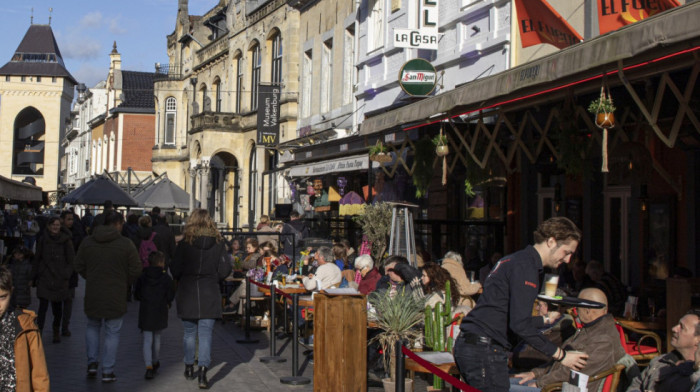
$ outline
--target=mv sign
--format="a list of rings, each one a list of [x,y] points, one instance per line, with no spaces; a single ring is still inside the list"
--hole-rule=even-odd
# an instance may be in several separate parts
[[[440,36],[438,29],[438,6],[439,0],[419,0],[418,15],[418,27],[414,29],[410,28],[402,29],[394,29],[394,45],[397,47],[421,49],[437,50]]]

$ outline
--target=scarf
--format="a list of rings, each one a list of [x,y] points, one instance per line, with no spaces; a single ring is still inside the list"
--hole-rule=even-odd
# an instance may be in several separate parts
[[[0,389],[3,391],[16,391],[15,357],[14,353],[15,337],[13,321],[14,321],[13,313],[9,308],[0,319]]]

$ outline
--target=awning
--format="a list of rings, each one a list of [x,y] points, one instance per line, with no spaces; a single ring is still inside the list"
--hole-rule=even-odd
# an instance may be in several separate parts
[[[525,93],[525,89],[557,81],[561,82],[568,77],[586,73],[593,75],[602,73],[604,65],[631,58],[655,48],[660,48],[687,41],[687,49],[700,45],[700,31],[697,27],[697,22],[700,18],[700,2],[695,2],[675,8],[609,33],[567,48],[550,55],[486,78],[476,80],[442,94],[366,119],[361,125],[360,133],[366,135],[408,123],[427,122],[430,117],[437,114],[454,115],[460,114],[456,109],[470,106],[481,105],[491,100],[513,94],[518,91]]]
[[[0,197],[12,200],[21,201],[42,201],[42,188],[0,176]]]
[[[292,177],[307,177],[324,175],[331,173],[352,171],[365,170],[369,170],[369,159],[368,155],[356,155],[353,156],[319,162],[291,167],[287,176]],[[379,167],[378,162],[373,162],[373,167]]]

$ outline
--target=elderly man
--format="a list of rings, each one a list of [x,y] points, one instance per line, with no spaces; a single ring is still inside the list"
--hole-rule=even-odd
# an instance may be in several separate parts
[[[319,265],[315,272],[302,278],[302,282],[305,288],[310,291],[319,291],[340,284],[342,277],[341,271],[333,261],[331,249],[325,246],[320,246],[315,253],[315,257]]]
[[[637,392],[654,391],[658,392],[673,391],[690,391],[693,385],[691,378],[696,352],[700,343],[700,309],[693,309],[681,318],[678,324],[672,328],[671,346],[675,349],[662,356],[656,357],[642,373],[640,377],[635,378],[626,392]]]
[[[595,288],[589,288],[581,291],[579,295],[580,299],[599,302],[605,304],[604,308],[600,309],[578,308],[579,318],[584,327],[564,342],[562,346],[569,350],[574,350],[584,352],[589,356],[585,366],[580,371],[585,374],[592,376],[613,366],[626,354],[621,344],[619,334],[615,326],[615,320],[607,311],[607,298],[602,290]],[[548,384],[567,381],[570,374],[570,369],[562,365],[561,361],[556,361],[546,366],[537,368],[530,372],[517,374],[511,383],[527,384],[527,386],[519,385],[513,385],[510,391],[535,391]],[[589,391],[596,391],[602,380],[590,383],[587,387]]]

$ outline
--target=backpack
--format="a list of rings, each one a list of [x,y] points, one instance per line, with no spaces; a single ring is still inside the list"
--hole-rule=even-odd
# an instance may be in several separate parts
[[[148,260],[151,253],[158,250],[154,242],[155,235],[157,234],[153,231],[148,239],[142,239],[139,246],[139,255],[142,262],[142,267],[147,267],[149,264]]]

